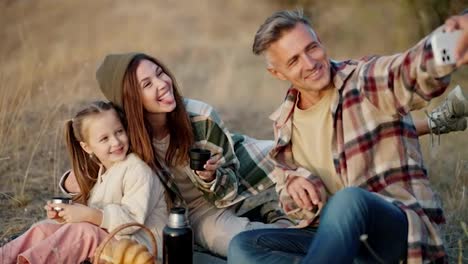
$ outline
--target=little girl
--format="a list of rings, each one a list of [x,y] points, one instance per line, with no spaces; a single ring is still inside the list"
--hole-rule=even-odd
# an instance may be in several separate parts
[[[0,263],[78,263],[92,257],[96,248],[107,234],[119,225],[132,222],[142,223],[151,229],[156,238],[159,252],[161,252],[162,234],[167,218],[167,208],[164,192],[164,188],[152,169],[136,155],[129,152],[129,141],[120,115],[111,103],[98,101],[79,111],[72,120],[67,121],[65,128],[65,136],[73,169],[81,192],[73,197],[74,204],[53,204],[47,203],[46,208],[48,217],[57,221],[46,220],[35,224],[25,233],[0,249]],[[150,247],[150,241],[146,233],[138,228],[127,228],[118,234],[117,238],[128,237]],[[60,207],[58,214],[52,207]]]

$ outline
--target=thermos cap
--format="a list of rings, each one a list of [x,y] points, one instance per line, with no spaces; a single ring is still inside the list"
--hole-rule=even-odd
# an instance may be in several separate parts
[[[170,213],[168,222],[167,226],[173,228],[183,228],[188,226],[188,220],[185,213],[186,212],[185,208],[179,207],[174,207],[176,208],[172,208]]]

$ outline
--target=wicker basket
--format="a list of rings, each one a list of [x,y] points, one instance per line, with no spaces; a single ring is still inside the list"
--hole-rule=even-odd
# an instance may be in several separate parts
[[[112,262],[107,261],[107,262],[100,258],[106,246],[114,237],[117,233],[126,228],[134,226],[137,226],[144,230],[150,238],[151,243],[152,247],[152,251],[151,252],[149,248],[148,251],[152,254],[154,262],[152,263],[158,264],[157,258],[158,256],[157,242],[153,234],[150,229],[148,229],[145,225],[138,223],[134,222],[136,223],[129,223],[121,225],[116,228],[110,233],[108,234],[98,247],[97,247],[94,255],[93,264],[107,263],[111,263]],[[112,263],[114,264],[120,264],[118,263]]]

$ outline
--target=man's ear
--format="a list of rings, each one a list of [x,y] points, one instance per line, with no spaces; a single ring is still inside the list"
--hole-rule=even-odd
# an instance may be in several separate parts
[[[275,69],[271,66],[268,66],[267,68],[268,72],[274,76],[276,78],[284,81],[287,80],[285,76],[281,73]]]
[[[89,145],[84,142],[80,142],[80,145],[85,152],[89,154],[92,154],[92,150],[90,149]]]

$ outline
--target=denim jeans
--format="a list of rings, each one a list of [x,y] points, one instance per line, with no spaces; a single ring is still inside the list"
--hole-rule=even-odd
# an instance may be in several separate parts
[[[287,264],[300,263],[368,263],[397,263],[401,260],[406,258],[407,246],[408,223],[405,214],[397,206],[366,190],[355,187],[348,187],[337,192],[327,203],[322,212],[318,229],[309,228],[301,229],[265,229],[248,231],[238,234],[230,243],[228,255],[228,263],[240,263],[244,264],[253,263],[283,263]],[[362,238],[367,236],[364,243]]]

